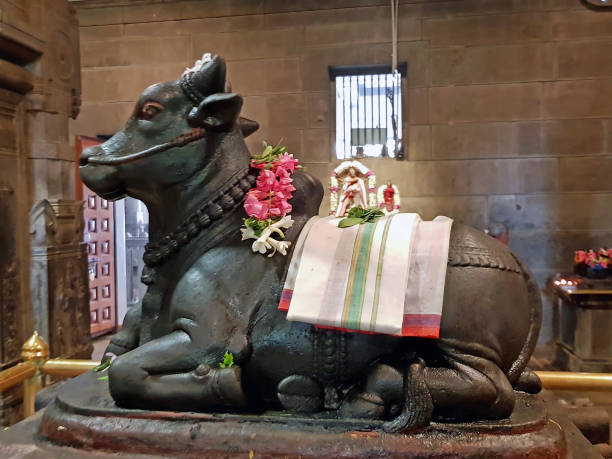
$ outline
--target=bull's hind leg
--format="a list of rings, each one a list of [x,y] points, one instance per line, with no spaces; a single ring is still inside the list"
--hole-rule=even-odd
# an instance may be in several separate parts
[[[238,407],[247,403],[242,390],[240,368],[236,366],[229,368],[213,368],[197,358],[201,354],[185,331],[178,330],[152,341],[118,357],[109,369],[109,385],[111,394],[119,406],[135,408],[148,408],[154,404],[158,408],[171,410],[186,411],[222,406],[227,407]]]
[[[357,387],[349,393],[342,403],[339,412],[342,417],[353,418],[384,419],[396,417],[403,402],[403,395],[404,375],[391,366],[384,364],[377,364],[368,374],[363,385]]]
[[[515,396],[512,386],[507,377],[500,367],[500,360],[494,351],[484,346],[475,344],[466,344],[446,340],[438,342],[438,347],[444,354],[445,367],[435,368],[425,368],[424,373],[425,380],[431,394],[436,416],[451,419],[497,419],[508,417],[514,408]]]
[[[411,364],[404,379],[404,406],[401,414],[395,419],[384,426],[386,430],[396,432],[427,425],[433,417],[452,420],[493,419],[508,417],[514,408],[515,396],[511,384],[499,366],[494,352],[479,345],[469,345],[471,353],[458,349],[467,347],[460,344],[448,341],[438,343],[438,347],[443,355],[441,366],[428,367],[421,361]]]
[[[323,389],[319,383],[312,378],[302,375],[294,374],[282,379],[277,388],[277,395],[280,402],[285,410],[293,412],[299,412],[303,413],[320,411],[323,406]]]

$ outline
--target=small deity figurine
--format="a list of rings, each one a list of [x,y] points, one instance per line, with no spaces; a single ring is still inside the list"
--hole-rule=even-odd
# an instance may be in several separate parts
[[[398,187],[392,184],[391,180],[387,180],[386,185],[379,187],[377,195],[378,199],[379,206],[383,211],[386,215],[393,214],[399,212],[400,206],[400,199]]]
[[[368,207],[368,203],[366,189],[364,182],[361,178],[357,176],[356,171],[354,167],[350,167],[348,174],[345,178],[342,188],[342,195],[340,203],[336,212],[336,217],[344,216],[351,208],[359,206],[366,208]]]
[[[333,215],[339,217],[345,216],[350,209],[357,206],[361,206],[365,208],[378,206],[376,182],[376,177],[374,173],[364,165],[358,161],[354,160],[347,160],[339,164],[333,171],[330,178],[329,196],[330,202],[330,210],[329,215]]]

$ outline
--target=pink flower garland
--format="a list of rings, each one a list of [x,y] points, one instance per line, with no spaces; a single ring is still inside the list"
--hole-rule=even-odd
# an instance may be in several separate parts
[[[259,220],[266,220],[270,218],[281,217],[291,213],[292,207],[287,201],[293,197],[292,193],[295,189],[291,175],[297,169],[298,161],[286,153],[277,161],[275,161],[270,164],[270,169],[264,169],[269,163],[263,163],[257,164],[255,159],[251,161],[251,166],[261,170],[256,182],[256,187],[252,189],[247,193],[244,207],[248,215]]]
[[[292,193],[295,189],[291,176],[299,167],[299,161],[290,154],[286,153],[286,148],[279,146],[273,147],[268,145],[264,142],[264,151],[261,155],[255,156],[251,163],[252,167],[260,170],[255,187],[248,191],[244,204],[244,208],[249,218],[245,219],[245,226],[241,229],[243,240],[250,239],[256,239],[252,246],[253,252],[265,253],[270,249],[274,250],[271,256],[278,250],[284,255],[290,243],[273,239],[272,234],[278,234],[282,239],[285,235],[280,228],[289,228],[293,222],[290,215],[292,208],[288,201],[293,197]]]
[[[608,269],[610,265],[610,261],[612,258],[612,249],[606,248],[600,248],[597,252],[592,249],[575,251],[574,258],[574,264],[583,264],[590,268],[599,269]]]

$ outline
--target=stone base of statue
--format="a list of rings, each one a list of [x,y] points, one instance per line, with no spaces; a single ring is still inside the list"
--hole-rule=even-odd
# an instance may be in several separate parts
[[[60,389],[56,400],[42,412],[0,434],[0,456],[57,458],[86,457],[90,454],[101,458],[119,452],[121,457],[133,457],[142,454],[155,457],[201,458],[206,457],[337,457],[349,458],[378,457],[404,457],[437,458],[458,457],[541,458],[590,457],[590,445],[571,424],[567,427],[562,420],[551,420],[547,411],[548,404],[535,396],[520,395],[511,418],[507,420],[455,424],[435,423],[425,429],[405,435],[383,433],[378,422],[357,420],[347,421],[332,418],[269,412],[259,415],[190,413],[130,410],[118,408],[108,393],[106,380],[99,380],[100,374],[88,373],[65,383]]]

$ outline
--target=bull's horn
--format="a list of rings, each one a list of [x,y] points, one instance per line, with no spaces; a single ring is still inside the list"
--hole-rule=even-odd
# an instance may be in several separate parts
[[[226,67],[225,60],[219,56],[214,56],[211,60],[202,65],[201,68],[195,71],[186,73],[181,79],[181,85],[187,94],[193,101],[194,105],[198,105],[204,98],[210,95],[224,92],[226,73]]]
[[[214,56],[211,61],[207,62],[204,66],[193,75],[193,84],[204,94],[208,95],[218,93],[224,91],[226,75],[226,67],[225,60],[219,56]]]
[[[248,137],[250,135],[259,129],[259,125],[256,121],[252,120],[242,117],[240,117],[238,121],[240,128],[244,138]]]

